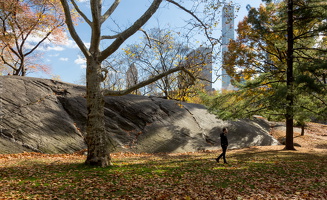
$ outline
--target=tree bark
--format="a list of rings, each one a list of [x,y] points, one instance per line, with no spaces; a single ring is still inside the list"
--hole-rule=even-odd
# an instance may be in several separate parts
[[[293,86],[293,50],[294,52],[293,46],[294,42],[293,35],[293,0],[288,0],[288,12],[287,33],[288,36],[287,41],[288,45],[287,54],[287,94],[286,99],[287,101],[285,119],[286,117],[286,144],[285,149],[288,150],[296,150],[294,149],[293,136],[293,114],[294,116],[293,107],[294,103]]]
[[[101,35],[101,27],[106,20],[113,12],[119,3],[120,1],[116,0],[103,16],[101,15],[102,1],[98,0],[94,0],[90,1],[91,12],[92,16],[92,21],[88,19],[86,15],[81,12],[76,3],[72,2],[75,9],[82,17],[90,27],[92,33],[90,42],[91,44],[89,50],[85,45],[75,29],[69,5],[67,0],[60,0],[64,10],[67,27],[72,37],[83,53],[87,60],[86,81],[87,81],[86,90],[88,115],[87,122],[87,133],[85,140],[88,147],[88,152],[86,164],[104,167],[111,165],[111,161],[110,152],[114,150],[114,145],[113,141],[105,130],[104,117],[104,95],[111,95],[118,96],[127,94],[174,72],[184,70],[187,72],[183,67],[177,67],[147,80],[143,81],[124,90],[120,91],[101,90],[101,82],[103,81],[101,63],[118,49],[124,41],[134,34],[137,31],[149,20],[158,9],[163,0],[153,0],[151,4],[141,17],[134,22],[130,27],[120,33],[113,36],[105,36]],[[112,43],[101,51],[100,50],[100,41],[103,39],[115,39]],[[172,0],[168,1],[182,8],[181,6]],[[196,17],[193,13],[192,16]]]
[[[88,154],[86,159],[85,164],[99,166],[104,167],[112,165],[110,153],[113,149],[113,143],[111,139],[106,131],[105,127],[104,118],[104,97],[100,85],[102,80],[101,67],[101,63],[92,57],[87,59],[87,70],[86,74],[87,82],[86,88],[87,96],[87,108],[88,112],[87,129],[87,134],[85,140],[88,147]]]
[[[304,136],[305,130],[305,124],[302,124],[301,127],[301,136]]]

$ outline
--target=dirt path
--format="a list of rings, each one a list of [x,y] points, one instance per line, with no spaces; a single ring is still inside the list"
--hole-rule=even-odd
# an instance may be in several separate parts
[[[307,128],[306,126],[304,136],[301,136],[301,129],[297,127],[294,128],[294,142],[302,146],[296,148],[304,148],[313,149],[311,148],[320,149],[326,151],[327,151],[327,125],[323,124],[315,123],[308,123]],[[272,128],[270,132],[270,134],[281,142],[282,142],[285,137],[285,130],[286,132],[285,124],[281,122],[275,122],[271,123]]]

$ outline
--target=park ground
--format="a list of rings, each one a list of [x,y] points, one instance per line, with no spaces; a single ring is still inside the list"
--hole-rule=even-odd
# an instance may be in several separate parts
[[[285,151],[282,145],[275,146],[253,147],[241,149],[228,150],[227,157],[229,164],[217,163],[214,159],[221,151],[209,151],[193,153],[173,154],[146,154],[118,153],[112,154],[113,166],[105,168],[92,167],[83,165],[86,156],[77,153],[73,154],[61,154],[51,155],[36,153],[6,154],[0,154],[0,200],[9,199],[241,199],[327,199],[327,125],[310,123],[304,136],[296,131],[294,137],[294,142],[299,143],[302,147],[296,147],[296,151]],[[277,138],[281,138],[285,132],[280,126],[276,127],[270,133]]]

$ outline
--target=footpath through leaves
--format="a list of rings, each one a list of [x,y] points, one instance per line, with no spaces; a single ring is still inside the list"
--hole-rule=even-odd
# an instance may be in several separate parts
[[[327,199],[327,154],[325,150],[301,148],[297,151],[284,151],[282,146],[273,146],[269,147],[254,147],[245,149],[228,151],[228,160],[230,164],[226,165],[220,163],[216,163],[214,159],[220,152],[209,152],[178,154],[113,154],[114,166],[107,168],[96,168],[84,166],[85,157],[77,154],[67,155],[49,155],[34,153],[28,153],[8,155],[0,155],[0,199]]]

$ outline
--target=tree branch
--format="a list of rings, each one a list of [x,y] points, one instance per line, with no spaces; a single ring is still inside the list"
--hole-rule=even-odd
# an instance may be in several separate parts
[[[150,38],[146,31],[141,28],[140,27],[139,31],[143,32],[146,36],[149,42],[149,44],[151,39],[152,40],[156,41],[162,44],[164,43],[154,38]],[[106,39],[114,39],[119,37],[121,33],[118,34],[109,36],[110,35],[101,36],[101,40]],[[151,44],[150,44],[150,48],[151,48]]]
[[[54,26],[52,30],[47,33],[44,37],[44,38],[41,39],[31,50],[24,54],[25,58],[27,56],[36,50],[43,42],[45,40],[49,37],[56,28],[60,28],[59,27],[64,25],[64,23],[60,23],[62,24],[57,24],[59,25],[55,27]]]
[[[92,23],[87,17],[79,8],[77,4],[76,5],[75,0],[71,0],[72,3],[77,12],[78,12],[85,21],[88,25],[89,23],[90,28],[92,25]]]
[[[178,71],[184,71],[194,79],[196,79],[195,78],[192,73],[187,70],[183,67],[176,67],[153,77],[139,83],[131,87],[124,90],[118,91],[114,90],[110,90],[106,89],[103,91],[104,96],[120,96],[125,95],[131,93],[131,92],[143,87],[152,83],[168,75]]]
[[[211,37],[210,36],[207,29],[208,29],[206,25],[191,11],[187,9],[178,3],[173,0],[166,0],[166,1],[171,3],[175,5],[181,9],[189,14],[197,20],[201,25],[202,26],[204,27],[205,34],[208,39],[209,39],[210,43],[212,43],[211,39],[213,38]]]
[[[10,67],[14,70],[19,70],[14,66],[16,65],[13,65],[8,62],[7,61],[5,57],[4,56],[4,51],[7,45],[4,45],[6,46],[2,49],[1,50],[0,59],[1,57],[2,62],[6,65]]]
[[[66,21],[67,26],[71,36],[75,41],[77,45],[78,45],[80,49],[83,53],[85,57],[89,57],[90,55],[90,53],[86,47],[77,33],[75,28],[73,24],[72,17],[70,13],[69,4],[68,6],[67,0],[60,0],[63,8],[64,10]]]
[[[117,36],[117,38],[111,45],[101,52],[101,56],[99,57],[99,61],[102,61],[117,50],[123,42],[131,36],[143,26],[152,16],[157,10],[162,2],[162,0],[154,0],[150,7],[148,9],[134,24],[124,31]],[[60,0],[62,1],[64,0]]]
[[[152,46],[150,40],[152,40],[158,42],[162,44],[165,44],[163,42],[154,38],[149,37],[149,36],[146,31],[141,28],[139,30],[143,32],[145,35],[149,43],[149,47],[152,48]]]
[[[101,36],[101,40],[106,39],[115,39],[119,37],[120,36],[120,32],[119,34],[108,36],[110,35],[107,35]]]
[[[121,0],[115,0],[115,1],[111,6],[104,14],[101,18],[101,22],[100,22],[101,24],[105,22],[111,14],[112,14],[119,4]]]

